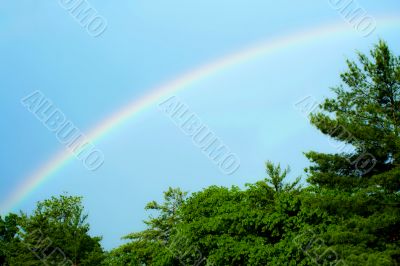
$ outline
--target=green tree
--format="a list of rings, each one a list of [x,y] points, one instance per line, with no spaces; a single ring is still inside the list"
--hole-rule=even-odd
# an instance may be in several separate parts
[[[7,261],[7,257],[8,257],[12,248],[16,241],[18,241],[17,236],[18,230],[18,221],[19,219],[18,215],[12,213],[6,216],[5,215],[4,221],[0,215],[0,265],[6,265]]]
[[[9,265],[37,265],[43,262],[51,265],[55,264],[64,265],[101,265],[103,258],[103,251],[100,245],[101,238],[97,237],[91,237],[89,234],[89,225],[87,222],[87,216],[82,205],[82,198],[65,195],[61,195],[38,203],[32,215],[21,214],[18,224],[18,237],[19,241],[14,245],[8,258]]]
[[[287,176],[290,171],[290,167],[289,166],[286,168],[282,170],[280,164],[279,164],[275,166],[271,161],[267,161],[265,164],[266,172],[268,176],[265,181],[272,185],[276,192],[289,191],[293,189],[298,185],[301,180],[301,177],[298,177],[294,182],[286,184],[284,184],[284,180]]]
[[[228,188],[213,186],[193,194],[182,206],[182,222],[178,224],[177,229],[180,233],[179,237],[187,241],[180,241],[179,249],[183,254],[182,258],[186,264],[195,265],[268,265],[273,262],[277,265],[287,264],[290,260],[289,256],[282,256],[291,252],[296,252],[296,247],[288,238],[292,237],[292,232],[296,232],[302,224],[299,219],[301,210],[300,189],[296,186],[300,179],[291,184],[283,183],[289,171],[288,167],[282,171],[280,165],[275,166],[270,162],[266,162],[267,178],[254,184],[247,184],[245,190],[237,187]],[[297,253],[305,259],[305,254]],[[278,251],[285,248],[285,253]],[[294,261],[289,265],[296,265]],[[284,247],[283,242],[289,245]]]
[[[112,251],[107,258],[108,265],[170,265],[179,264],[178,259],[171,248],[171,236],[176,234],[176,225],[180,222],[181,218],[179,212],[181,206],[185,200],[187,193],[182,191],[178,188],[169,188],[164,194],[164,203],[158,203],[155,201],[149,202],[144,209],[157,213],[156,217],[150,216],[148,220],[144,221],[147,227],[144,231],[133,233],[123,238],[130,240],[130,242]]]
[[[400,58],[392,54],[385,42],[380,41],[371,52],[371,57],[358,53],[359,63],[347,60],[348,70],[340,75],[343,83],[332,89],[336,97],[326,99],[324,103],[320,105],[321,111],[311,115],[311,123],[317,127],[321,132],[342,143],[350,145],[355,150],[334,154],[325,154],[314,152],[307,153],[307,157],[315,164],[309,168],[311,175],[309,179],[310,183],[320,186],[331,187],[351,188],[355,186],[365,186],[378,185],[388,192],[397,192],[400,187],[399,163],[400,157],[400,140],[399,136],[400,110]]]
[[[342,84],[332,89],[336,97],[326,99],[320,106],[320,110],[311,116],[311,123],[323,133],[340,143],[337,154],[327,154],[309,151],[306,155],[312,163],[308,170],[309,175],[308,180],[312,185],[311,192],[306,200],[310,209],[320,209],[326,217],[325,222],[313,225],[327,248],[333,249],[342,260],[350,265],[391,265],[400,262],[400,222],[399,199],[400,177],[400,138],[399,134],[400,112],[400,58],[393,55],[385,42],[380,41],[370,53],[370,57],[358,52],[358,62],[347,60],[348,70],[341,75]]]

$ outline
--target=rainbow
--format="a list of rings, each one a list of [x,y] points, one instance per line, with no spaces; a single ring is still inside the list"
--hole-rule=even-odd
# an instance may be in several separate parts
[[[344,33],[353,31],[352,26],[344,22],[327,24],[315,28],[303,30],[267,40],[237,52],[221,58],[190,71],[175,79],[166,83],[151,89],[149,93],[138,99],[135,99],[129,104],[102,121],[93,129],[87,134],[88,140],[95,142],[101,139],[113,130],[117,129],[120,125],[137,116],[156,104],[164,98],[187,88],[198,82],[211,77],[216,74],[229,68],[269,54],[287,49],[291,47],[295,47],[315,41],[322,40]],[[52,176],[56,172],[60,170],[70,162],[74,158],[74,154],[67,150],[63,149],[44,165],[31,175],[26,178],[0,205],[0,212],[7,212],[18,206],[28,195]],[[380,27],[400,25],[400,16],[385,16],[377,19],[378,25]]]

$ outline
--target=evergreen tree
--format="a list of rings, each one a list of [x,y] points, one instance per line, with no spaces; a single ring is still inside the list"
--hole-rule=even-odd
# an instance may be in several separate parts
[[[400,262],[400,219],[399,200],[400,178],[400,138],[399,134],[400,118],[400,58],[392,54],[385,42],[380,41],[368,56],[358,52],[358,62],[347,60],[348,70],[341,75],[343,83],[332,89],[336,97],[327,99],[320,106],[320,111],[311,115],[311,122],[323,133],[343,144],[337,154],[329,154],[310,152],[306,154],[312,163],[308,170],[309,174],[308,180],[312,185],[313,194],[309,194],[308,201],[310,207],[322,210],[329,218],[324,229],[318,231],[324,242],[336,251],[343,261],[350,265],[391,265]],[[321,228],[321,224],[313,226]]]

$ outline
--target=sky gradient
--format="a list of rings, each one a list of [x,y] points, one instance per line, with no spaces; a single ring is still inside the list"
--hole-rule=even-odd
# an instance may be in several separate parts
[[[310,95],[319,101],[330,94],[329,88],[339,84],[339,73],[346,69],[345,58],[355,59],[355,50],[367,52],[379,38],[386,40],[393,51],[400,55],[399,33],[400,25],[380,26],[381,18],[399,15],[400,5],[399,1],[360,1],[356,2],[377,22],[377,27],[367,38],[358,32],[326,1],[303,1],[301,7],[290,2],[252,1],[233,3],[226,1],[208,1],[185,3],[178,1],[155,3],[140,1],[121,1],[117,4],[98,0],[89,2],[107,21],[107,28],[101,36],[94,38],[56,1],[7,1],[0,2],[0,57],[1,111],[5,123],[0,134],[1,156],[0,202],[4,201],[32,174],[65,148],[49,130],[31,113],[21,105],[21,99],[36,90],[41,90],[83,133],[89,133],[94,127],[131,102],[151,93],[154,88],[174,80],[191,70],[244,50],[265,41],[330,24],[343,24],[348,30],[304,43],[294,43],[288,48],[261,55],[208,76],[175,93],[241,159],[241,168],[231,176],[224,175],[155,104],[124,122],[94,143],[105,155],[104,164],[95,172],[88,171],[79,160],[72,160],[24,198],[13,210],[31,211],[37,201],[65,191],[73,195],[82,195],[92,228],[92,235],[102,234],[105,248],[112,248],[119,244],[123,235],[143,228],[142,220],[148,215],[142,210],[148,201],[161,199],[163,191],[170,186],[178,186],[192,192],[210,185],[241,185],[264,178],[263,161],[270,160],[291,166],[293,178],[299,175],[305,176],[302,171],[308,164],[302,153],[310,150],[335,151],[329,140],[314,129],[294,105],[300,99]]]

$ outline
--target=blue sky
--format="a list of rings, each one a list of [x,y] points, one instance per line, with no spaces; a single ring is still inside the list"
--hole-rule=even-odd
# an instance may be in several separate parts
[[[20,104],[20,99],[35,90],[41,90],[82,132],[87,132],[100,121],[131,101],[149,92],[152,87],[172,79],[193,68],[266,39],[303,29],[311,29],[327,23],[344,22],[350,29],[347,34],[328,38],[259,58],[237,66],[206,79],[177,94],[241,159],[241,168],[232,176],[223,175],[164,114],[160,113],[156,106],[129,121],[95,144],[105,154],[105,163],[98,171],[90,172],[78,160],[74,160],[27,197],[18,208],[28,212],[34,208],[36,201],[67,191],[72,195],[83,195],[93,235],[103,235],[105,248],[112,248],[121,243],[120,237],[143,228],[142,220],[148,217],[143,208],[147,201],[162,199],[162,192],[170,186],[178,186],[185,190],[196,191],[212,184],[223,185],[241,185],[264,178],[263,162],[269,160],[291,166],[293,177],[299,175],[308,164],[302,153],[309,150],[334,151],[328,140],[316,131],[293,105],[298,100],[308,95],[321,99],[330,95],[329,88],[339,83],[338,74],[345,69],[345,58],[353,58],[356,50],[367,52],[380,37],[386,40],[394,52],[400,55],[399,32],[400,27],[378,28],[368,37],[363,37],[330,6],[329,1],[303,1],[295,6],[292,1],[183,1],[121,1],[115,2],[96,0],[88,1],[109,24],[102,36],[94,38],[56,1],[2,0],[0,4],[0,110],[4,124],[0,133],[0,201],[4,200],[29,175],[64,148],[51,133],[30,113]],[[357,1],[371,17],[400,13],[399,1]]]

